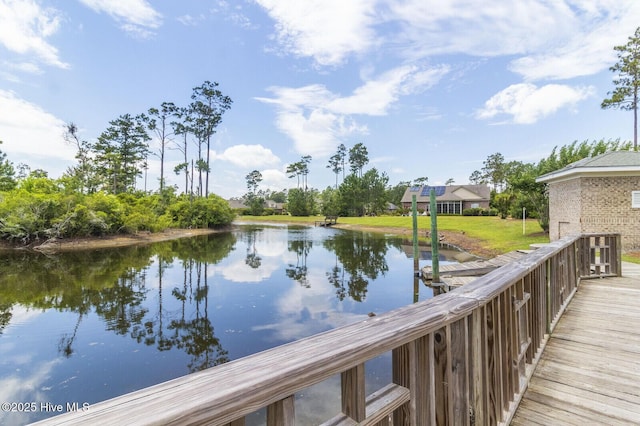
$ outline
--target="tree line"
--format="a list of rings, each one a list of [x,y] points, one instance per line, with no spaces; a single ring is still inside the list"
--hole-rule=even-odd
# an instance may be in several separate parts
[[[556,146],[547,157],[543,158],[536,163],[525,163],[518,161],[506,161],[501,153],[490,154],[483,163],[483,169],[472,172],[469,178],[471,184],[487,184],[492,187],[491,198],[491,207],[496,209],[502,218],[512,217],[517,218],[528,217],[537,218],[542,228],[547,232],[549,224],[548,199],[547,186],[543,183],[535,182],[537,177],[560,169],[572,163],[582,159],[596,156],[611,151],[632,150],[633,146],[631,141],[623,142],[619,139],[610,140],[576,142],[560,147]]]
[[[328,167],[336,174],[336,182],[334,187],[329,187],[322,191],[309,187],[308,181],[309,173],[309,165],[313,158],[309,155],[302,156],[300,160],[288,165],[286,171],[288,177],[296,180],[296,187],[285,191],[273,193],[265,190],[259,190],[258,186],[262,179],[261,173],[255,169],[245,176],[248,192],[242,197],[248,208],[248,213],[258,215],[263,212],[265,198],[280,202],[286,201],[288,212],[294,216],[307,216],[319,213],[329,216],[362,216],[366,214],[376,214],[386,211],[388,175],[384,172],[380,172],[375,168],[364,170],[369,161],[367,146],[362,143],[357,143],[348,150],[344,144],[339,145],[335,154],[330,157]],[[343,180],[338,184],[340,174]],[[349,171],[347,175],[347,164]]]
[[[80,193],[91,193],[101,190],[114,195],[134,190],[137,178],[146,175],[150,156],[158,157],[160,164],[159,188],[161,193],[165,187],[165,162],[167,149],[175,149],[181,153],[183,161],[174,168],[175,173],[184,175],[184,193],[204,197],[209,196],[210,155],[211,139],[222,120],[223,114],[232,107],[232,99],[220,91],[216,82],[205,81],[202,85],[193,88],[190,104],[181,108],[172,102],[164,102],[158,107],[149,108],[147,112],[135,115],[124,114],[109,122],[109,126],[98,137],[96,142],[92,143],[79,139],[77,124],[69,123],[65,129],[65,139],[77,148],[77,164],[66,171],[63,177],[68,180],[67,185],[72,186]],[[149,144],[154,136],[158,146],[153,150]],[[191,154],[190,146],[196,149]]]
[[[38,169],[32,171],[26,164],[15,166],[0,149],[0,239],[28,244],[43,239],[163,230],[170,227],[212,227],[228,225],[233,219],[233,213],[225,200],[209,192],[210,152],[211,139],[222,120],[222,115],[231,108],[232,100],[221,92],[215,82],[205,81],[202,85],[194,88],[189,106],[179,107],[171,102],[164,102],[158,107],[136,115],[124,114],[109,122],[109,126],[92,142],[80,138],[77,125],[69,122],[65,127],[65,139],[76,148],[76,164],[68,168],[59,179],[50,179],[46,171]],[[165,155],[169,148],[179,149],[184,159],[174,170],[175,174],[184,174],[184,192],[177,196],[175,187],[165,187]],[[160,190],[153,194],[146,193],[146,173],[150,156],[156,156],[160,161]],[[136,189],[136,180],[145,175],[145,191]],[[150,147],[154,136],[158,147]]]

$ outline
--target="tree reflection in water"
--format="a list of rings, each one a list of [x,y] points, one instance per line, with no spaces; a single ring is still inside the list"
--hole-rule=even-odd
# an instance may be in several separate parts
[[[262,232],[262,228],[251,227],[245,233],[247,241],[246,240],[247,245],[245,263],[252,268],[255,269],[260,268],[262,259],[258,254],[256,246],[256,242],[258,234]]]
[[[385,275],[389,268],[385,257],[387,253],[389,241],[380,235],[369,233],[356,233],[349,232],[336,234],[331,238],[325,240],[323,245],[326,249],[335,253],[335,265],[326,275],[329,281],[336,289],[336,295],[341,302],[347,295],[356,301],[361,302],[366,298],[367,288],[370,279],[375,279],[380,275]]]
[[[302,286],[306,288],[310,288],[310,283],[307,275],[308,271],[307,264],[307,258],[313,246],[313,243],[309,235],[308,228],[297,228],[293,227],[289,229],[288,247],[288,251],[292,252],[296,254],[296,264],[288,264],[288,266],[285,270],[286,276],[297,282]]]
[[[12,318],[12,309],[15,305],[42,310],[50,309],[76,313],[78,317],[72,331],[61,334],[57,344],[58,354],[68,358],[74,354],[73,345],[83,318],[92,310],[103,320],[108,330],[149,346],[155,345],[161,351],[180,349],[193,358],[186,367],[191,371],[196,371],[229,361],[227,351],[222,347],[208,316],[208,265],[217,263],[228,255],[235,245],[235,237],[230,233],[221,233],[210,236],[181,239],[153,245],[95,251],[66,253],[58,255],[45,255],[38,253],[6,253],[0,261],[0,335]],[[181,289],[173,288],[172,294],[182,305],[182,310],[172,313],[164,311],[164,272],[173,263],[182,264],[184,281]],[[148,275],[154,262],[157,266],[158,292],[157,312],[150,312],[150,306],[144,303],[148,295],[147,283]],[[196,305],[193,317],[187,315],[186,305]]]

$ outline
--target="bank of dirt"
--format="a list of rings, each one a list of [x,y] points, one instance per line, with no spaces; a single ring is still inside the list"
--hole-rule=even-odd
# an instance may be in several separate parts
[[[105,248],[113,248],[158,242],[209,234],[221,231],[220,230],[206,229],[169,229],[164,231],[155,233],[146,232],[142,232],[134,234],[122,234],[97,237],[75,238],[40,240],[27,245],[15,243],[4,242],[0,242],[0,249],[10,250],[13,249],[33,250],[47,252],[55,252],[98,249]]]
[[[457,247],[462,250],[479,257],[486,258],[492,258],[502,253],[495,250],[490,249],[484,246],[482,240],[469,237],[464,232],[458,231],[439,231],[439,238],[441,242]],[[370,227],[354,224],[337,224],[332,227],[340,229],[346,229],[373,232],[405,236],[411,240],[413,231],[407,228],[385,227]],[[427,238],[423,231],[419,238]]]
[[[159,233],[142,232],[135,234],[112,235],[100,237],[77,238],[42,240],[34,242],[28,245],[18,244],[12,244],[5,241],[0,243],[0,249],[22,249],[52,252],[56,252],[120,247],[151,243],[214,233],[224,231],[228,231],[231,227],[222,230],[204,229],[169,229]],[[439,231],[441,242],[455,246],[467,252],[480,257],[487,258],[494,257],[500,253],[484,247],[481,240],[470,238],[462,232],[454,231]],[[371,227],[355,224],[335,224],[334,228],[381,233],[412,237],[412,230],[407,228],[385,227]],[[426,239],[425,235],[419,236]]]

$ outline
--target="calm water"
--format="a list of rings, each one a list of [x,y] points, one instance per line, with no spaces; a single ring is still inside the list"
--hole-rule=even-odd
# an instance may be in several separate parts
[[[370,312],[379,313],[414,302],[413,260],[406,255],[412,252],[410,242],[375,234],[306,227],[259,225],[242,225],[237,231],[160,243],[142,247],[49,255],[20,252],[0,255],[0,403],[14,403],[0,410],[0,424],[23,424],[57,414],[53,409],[59,403],[66,412],[68,403],[90,404],[353,322],[364,320]],[[319,417],[339,411],[339,379],[335,377],[296,396],[310,416],[301,422],[311,424]],[[390,354],[367,363],[367,386],[370,392],[389,383]],[[432,297],[431,290],[420,283],[419,301]],[[262,414],[257,414],[249,423],[260,423]],[[33,412],[11,412],[19,409]]]

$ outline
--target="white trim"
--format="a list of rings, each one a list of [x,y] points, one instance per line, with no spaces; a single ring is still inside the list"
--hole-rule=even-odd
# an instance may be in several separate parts
[[[584,177],[621,176],[636,176],[640,175],[640,166],[628,166],[626,167],[577,167],[572,169],[549,173],[549,174],[541,176],[536,179],[536,182],[544,182],[549,183],[556,181],[566,180],[578,177]]]
[[[633,191],[631,192],[632,196],[631,207],[634,208],[640,208],[640,191]]]

